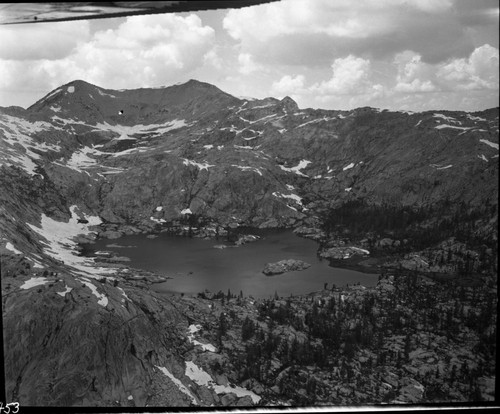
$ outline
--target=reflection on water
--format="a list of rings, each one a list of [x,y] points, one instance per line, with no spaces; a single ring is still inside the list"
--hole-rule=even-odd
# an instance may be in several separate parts
[[[260,240],[237,247],[230,247],[223,249],[213,247],[221,244],[225,241],[162,235],[151,240],[144,235],[126,236],[112,242],[108,240],[99,240],[93,247],[97,250],[109,250],[132,259],[128,264],[132,267],[153,271],[174,278],[165,283],[155,286],[155,290],[174,293],[196,294],[207,289],[212,292],[222,291],[226,293],[229,289],[234,295],[242,291],[244,295],[265,298],[272,296],[276,292],[281,296],[303,294],[323,289],[326,282],[330,288],[334,284],[338,286],[360,282],[364,286],[376,285],[377,275],[363,273],[351,270],[329,267],[327,260],[321,260],[316,256],[317,244],[313,241],[295,236],[289,229],[259,232]],[[266,276],[261,272],[266,263],[279,261],[284,259],[297,259],[310,263],[311,267],[305,270],[270,276]]]

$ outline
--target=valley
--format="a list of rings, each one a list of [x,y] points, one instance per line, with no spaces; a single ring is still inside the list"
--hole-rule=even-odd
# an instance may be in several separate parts
[[[77,80],[56,89],[27,109],[16,107],[0,108],[0,245],[6,389],[7,400],[27,405],[62,406],[302,406],[493,401],[495,393],[498,244],[498,108],[472,113],[458,111],[396,112],[367,107],[346,111],[300,109],[291,98],[246,99],[234,97],[209,84],[196,81],[155,89],[109,90]],[[267,263],[296,258],[312,265],[306,269],[270,276],[261,273]],[[249,268],[256,290],[228,282],[234,272],[243,281]],[[195,281],[190,286],[170,287],[176,271]],[[231,266],[225,268],[215,255],[231,257]],[[170,269],[151,260],[145,253],[169,262]],[[129,246],[138,244],[143,248],[133,253]],[[274,254],[270,245],[283,243]],[[292,283],[308,280],[294,290]],[[253,239],[254,235],[266,236],[267,241]],[[325,278],[338,271],[339,279]]]

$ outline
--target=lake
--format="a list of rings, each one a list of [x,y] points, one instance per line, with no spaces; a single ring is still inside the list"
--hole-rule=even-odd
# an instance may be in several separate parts
[[[326,282],[330,288],[334,284],[338,286],[359,283],[367,287],[376,285],[379,276],[346,269],[329,267],[327,260],[320,260],[316,255],[318,244],[314,241],[296,236],[291,230],[269,230],[267,231],[251,231],[261,237],[258,241],[239,246],[220,249],[213,247],[222,244],[231,245],[223,240],[192,238],[162,234],[153,239],[140,235],[126,236],[113,240],[99,240],[91,247],[97,251],[102,250],[111,251],[131,259],[127,264],[131,267],[152,271],[173,278],[166,282],[154,286],[155,290],[168,293],[183,293],[189,295],[194,295],[207,289],[216,294],[219,290],[227,294],[229,288],[234,295],[242,291],[245,296],[253,296],[257,298],[268,298],[276,292],[281,296],[304,294],[323,289]],[[266,263],[279,261],[285,259],[299,259],[311,264],[308,269],[271,276],[264,275],[262,271]]]

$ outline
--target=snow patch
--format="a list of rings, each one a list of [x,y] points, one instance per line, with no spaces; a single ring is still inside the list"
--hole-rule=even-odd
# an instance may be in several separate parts
[[[94,150],[89,147],[85,147],[73,153],[71,157],[66,164],[67,167],[77,171],[82,172],[82,169],[96,166],[97,160],[88,156],[87,154],[95,154],[100,152],[98,150]]]
[[[350,164],[343,168],[343,171],[345,171],[354,167],[355,165],[354,163],[350,163]]]
[[[299,125],[295,128],[300,128],[306,125],[313,123],[321,122],[322,121],[326,121],[333,120],[336,118],[326,117],[325,115],[325,117],[312,120]]]
[[[55,292],[59,295],[63,297],[65,297],[66,294],[72,291],[73,288],[69,288],[66,284],[65,286],[65,291],[61,292]]]
[[[253,392],[241,387],[226,386],[218,385],[214,382],[212,378],[208,373],[191,361],[187,361],[185,375],[195,382],[196,384],[206,386],[211,388],[218,394],[233,393],[239,397],[250,396],[254,404],[258,403],[261,398]]]
[[[447,116],[443,114],[437,113],[436,113],[432,116],[435,118],[440,118],[446,121],[447,122],[459,124],[461,124],[461,122],[452,117]]]
[[[53,96],[62,91],[59,87],[58,89],[55,90],[45,97],[41,102],[42,102],[48,99]]]
[[[189,209],[191,208],[187,208],[182,210],[181,209],[181,214],[185,215],[188,214],[193,214],[191,210]]]
[[[277,114],[270,114],[272,115],[268,115],[253,121],[245,119],[240,116],[240,119],[250,124],[254,124],[265,120],[269,120],[269,119],[277,116]]]
[[[156,206],[156,211],[159,211],[157,212],[162,211],[163,207],[162,206],[158,206],[157,208]]]
[[[194,405],[198,405],[198,403],[195,397],[191,392],[180,380],[173,376],[173,374],[169,372],[167,368],[158,366],[156,366],[159,370],[171,380],[178,388],[178,389],[189,397]]]
[[[486,122],[488,121],[484,118],[479,117],[468,114],[467,113],[467,118],[473,121],[482,121]]]
[[[118,152],[114,153],[108,153],[114,157],[122,156],[125,155],[137,152],[141,153],[144,152],[151,150],[151,149],[152,148],[140,146],[142,147],[138,147],[132,148]]]
[[[22,285],[19,287],[22,289],[29,289],[36,286],[43,285],[49,282],[45,277],[33,277],[28,280]]]
[[[277,105],[273,103],[269,103],[269,104],[259,106],[255,106],[248,109],[258,109],[265,108]]]
[[[297,166],[290,168],[285,167],[281,165],[278,166],[283,170],[288,172],[292,172],[296,174],[301,176],[308,177],[308,176],[302,173],[301,170],[307,167],[307,165],[311,163],[311,161],[305,160],[301,160]]]
[[[130,126],[122,125],[113,125],[106,123],[99,123],[96,125],[86,125],[94,128],[94,131],[111,131],[119,134],[122,139],[128,139],[126,137],[130,135],[135,135],[154,134],[151,136],[155,137],[175,129],[178,129],[185,126],[189,126],[184,119],[175,119],[164,124],[153,124],[147,125],[139,124]]]
[[[482,142],[486,144],[491,147],[496,149],[499,150],[499,144],[497,144],[485,139],[480,139],[480,142]]]
[[[202,326],[191,324],[188,329],[189,333],[188,338],[189,342],[194,344],[196,346],[201,346],[203,350],[203,351],[216,352],[216,348],[213,345],[209,344],[204,344],[194,339],[194,334],[200,330]]]
[[[488,162],[488,160],[485,156],[484,154],[480,154],[482,155],[477,155],[477,157],[486,162]]]
[[[214,167],[216,165],[211,165],[206,162],[202,164],[188,159],[184,158],[183,164],[186,166],[193,165],[199,168],[200,171],[204,169],[208,171],[208,168]]]
[[[6,246],[5,246],[7,250],[9,250],[16,254],[23,254],[23,253],[15,248],[12,243],[8,242],[7,242]]]
[[[124,290],[120,287],[117,287],[118,289],[124,297],[125,298],[130,301],[130,299],[126,294]],[[125,300],[126,299],[122,299],[123,303]]]
[[[97,89],[98,93],[102,96],[108,96],[114,98],[117,96],[110,94],[104,92],[99,89]]]
[[[302,198],[295,194],[283,194],[279,192],[273,192],[272,195],[278,198],[281,198],[290,199],[296,202],[298,205],[303,206],[302,202]]]
[[[95,286],[89,281],[85,279],[84,279],[80,281],[84,284],[88,287],[89,287],[92,292],[93,295],[97,297],[98,301],[97,303],[101,306],[106,307],[108,303],[108,299],[105,294],[100,294]]]
[[[258,168],[249,166],[243,166],[233,165],[231,166],[239,169],[243,171],[252,171],[262,176],[262,173]]]
[[[446,124],[442,124],[435,127],[433,128],[440,130],[446,128],[457,129],[465,131],[472,129],[474,128],[472,127],[459,127]]]
[[[67,92],[72,93],[76,92],[75,91],[75,87],[74,86],[70,86],[67,88]]]

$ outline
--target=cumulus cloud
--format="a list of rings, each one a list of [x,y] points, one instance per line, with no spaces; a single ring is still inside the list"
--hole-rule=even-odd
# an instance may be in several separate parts
[[[398,92],[430,92],[437,89],[432,80],[434,71],[432,66],[421,61],[421,56],[410,51],[406,51],[395,56],[394,62],[398,70],[394,90]]]
[[[499,76],[499,50],[486,44],[476,48],[467,58],[451,59],[445,62],[432,64],[424,62],[420,54],[410,50],[398,53],[391,62],[376,62],[354,55],[335,59],[331,65],[331,74],[329,78],[316,82],[307,88],[308,75],[283,76],[272,84],[271,90],[278,95],[292,94],[301,105],[342,109],[350,109],[360,106],[374,106],[382,108],[424,110],[447,108],[470,110],[478,107],[482,108],[495,106],[498,100]]]
[[[331,66],[332,70],[332,76],[329,80],[314,84],[310,90],[321,95],[357,95],[378,92],[381,86],[374,84],[371,78],[371,61],[351,55],[347,56],[348,57],[335,59]]]
[[[480,47],[476,48],[469,58],[465,59],[455,59],[446,64],[442,65],[437,71],[437,75],[448,88],[462,90],[495,89],[499,89],[499,50],[487,44]]]
[[[304,85],[305,79],[304,75],[299,75],[295,76],[285,75],[278,81],[273,82],[271,88],[272,94],[279,97],[283,97],[289,95],[295,95],[299,93],[304,93]]]
[[[184,76],[192,70],[206,63],[206,59],[215,58],[209,54],[214,45],[214,31],[211,27],[203,25],[201,19],[193,14],[183,17],[172,14],[127,17],[116,29],[99,31],[90,36],[84,24],[74,36],[61,34],[69,26],[59,23],[51,24],[52,30],[43,31],[42,41],[48,45],[47,50],[17,55],[9,48],[4,46],[0,48],[0,65],[3,74],[0,85],[5,88],[38,88],[48,85],[52,88],[75,79],[83,79],[101,86],[112,88],[130,88],[174,83],[176,76]],[[9,38],[25,32],[17,27],[12,26],[2,32]],[[35,39],[25,40],[28,47],[35,48],[38,43]],[[57,53],[51,53],[51,44],[56,44]],[[30,62],[18,60],[30,58]]]
[[[378,59],[388,57],[407,50],[412,50],[420,54],[423,61],[434,63],[446,60],[453,57],[465,57],[474,49],[467,27],[463,25],[458,12],[456,2],[449,0],[384,0],[380,1],[316,0],[312,2],[307,0],[289,0],[256,7],[235,9],[228,12],[223,22],[223,26],[231,37],[240,43],[243,52],[252,54],[257,61],[272,61],[290,65],[320,64],[337,57],[344,57],[350,54]]]

